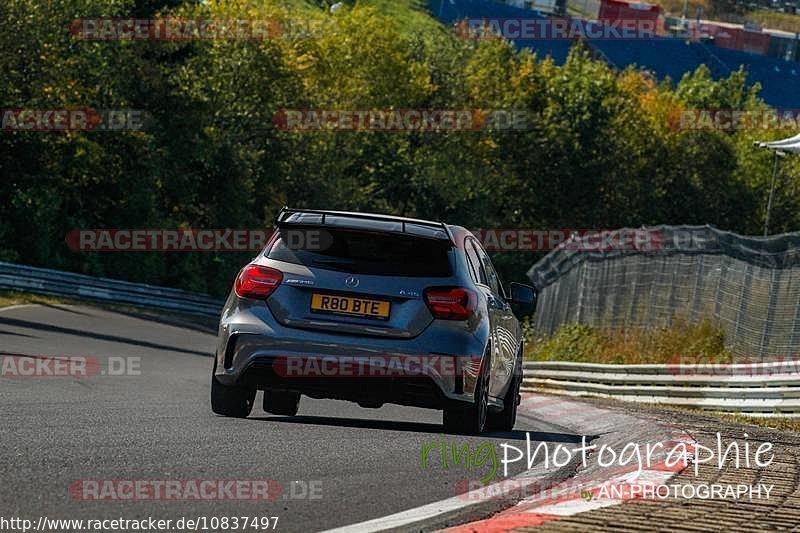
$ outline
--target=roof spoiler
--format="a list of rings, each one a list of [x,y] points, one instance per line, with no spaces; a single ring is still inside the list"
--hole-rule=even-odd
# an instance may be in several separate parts
[[[400,224],[401,230],[386,233],[408,234],[417,237],[448,241],[454,243],[453,236],[445,222],[438,222],[387,215],[324,210],[304,209],[297,209],[284,206],[277,215],[275,222],[277,226],[300,225],[308,225],[308,222],[294,222],[289,220],[291,215],[298,214],[316,215],[320,216],[320,222],[313,225],[325,225],[327,216],[332,216],[338,218],[349,218],[361,221],[395,222]],[[421,226],[440,230],[444,233],[442,237],[423,235],[408,231],[408,226]]]

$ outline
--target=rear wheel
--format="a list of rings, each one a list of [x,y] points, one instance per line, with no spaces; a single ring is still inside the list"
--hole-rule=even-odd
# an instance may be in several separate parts
[[[443,415],[443,424],[446,431],[456,433],[478,434],[483,432],[486,423],[488,411],[489,373],[489,357],[487,356],[482,365],[476,385],[474,402],[466,408],[445,408]]]
[[[299,407],[300,393],[279,391],[265,390],[263,400],[263,407],[264,411],[274,414],[280,415],[293,416],[297,414]]]
[[[488,415],[487,424],[489,428],[504,431],[512,431],[515,425],[518,407],[520,389],[522,380],[522,372],[521,357],[518,357],[511,383],[503,399],[504,407],[501,412]]]
[[[212,371],[211,386],[211,408],[214,413],[223,416],[241,418],[247,417],[251,411],[255,400],[256,390],[241,387],[224,385],[219,382],[215,376],[216,360]]]

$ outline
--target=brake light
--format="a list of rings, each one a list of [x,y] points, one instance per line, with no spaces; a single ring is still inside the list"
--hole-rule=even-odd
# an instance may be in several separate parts
[[[242,269],[236,279],[234,287],[235,292],[239,297],[257,299],[266,299],[272,294],[282,281],[283,276],[281,271],[273,268],[251,264]]]
[[[429,287],[424,292],[424,299],[434,318],[448,320],[465,320],[471,316],[477,307],[477,296],[475,292],[469,289],[460,287]]]

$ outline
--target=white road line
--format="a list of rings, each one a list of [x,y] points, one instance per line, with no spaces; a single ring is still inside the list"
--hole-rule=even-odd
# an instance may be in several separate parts
[[[621,500],[594,497],[591,501],[587,501],[578,497],[578,498],[547,506],[543,506],[522,512],[521,514],[544,514],[558,516],[568,516],[612,506],[622,503]]]
[[[353,533],[376,532],[406,526],[424,520],[436,517],[443,514],[496,499],[496,493],[503,493],[502,488],[496,492],[492,491],[490,487],[508,484],[509,479],[505,479],[490,486],[483,487],[479,490],[452,497],[436,502],[383,517],[325,531],[321,533]],[[535,484],[536,480],[528,478],[521,487]],[[521,480],[525,478],[521,475],[513,478],[515,480]]]
[[[472,503],[461,500],[457,497],[453,497],[448,499],[380,518],[325,531],[324,533],[339,533],[376,532],[404,526],[437,516],[447,512],[459,509],[471,504]]]
[[[39,304],[34,304],[30,303],[32,304],[18,304],[5,307],[0,307],[0,312],[7,311],[15,309],[30,307],[36,306]]]

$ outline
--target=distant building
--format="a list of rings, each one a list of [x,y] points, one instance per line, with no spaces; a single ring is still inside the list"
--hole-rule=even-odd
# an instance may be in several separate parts
[[[662,9],[660,5],[641,2],[631,2],[624,0],[601,0],[598,19],[603,20],[648,20],[657,23],[661,20],[662,14]]]
[[[505,4],[517,8],[530,9],[549,14],[565,15],[566,11],[566,0],[505,0]]]
[[[763,30],[770,35],[770,44],[767,55],[771,57],[780,58],[789,61],[796,61],[800,60],[800,35],[784,31],[767,29]]]
[[[709,41],[718,47],[771,57],[789,61],[795,61],[800,60],[800,36],[792,33],[779,30],[764,29],[752,24],[738,24],[706,20],[689,21],[685,32],[692,40]]]

